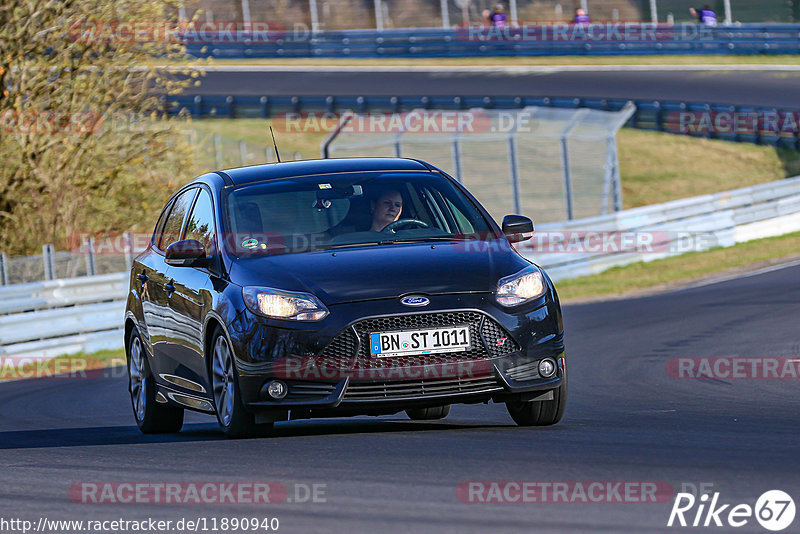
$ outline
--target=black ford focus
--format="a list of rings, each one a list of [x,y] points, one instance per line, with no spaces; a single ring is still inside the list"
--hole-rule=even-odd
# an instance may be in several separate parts
[[[137,424],[144,433],[180,431],[185,409],[214,414],[229,437],[266,433],[276,421],[299,418],[406,413],[411,419],[442,419],[454,403],[505,402],[512,418],[520,425],[550,425],[559,421],[565,410],[567,383],[561,310],[554,286],[543,270],[519,255],[510,244],[530,238],[534,228],[530,219],[517,215],[505,216],[501,229],[458,181],[423,161],[392,158],[357,158],[282,163],[241,168],[204,174],[180,189],[164,207],[148,248],[133,263],[125,319],[130,395]]]

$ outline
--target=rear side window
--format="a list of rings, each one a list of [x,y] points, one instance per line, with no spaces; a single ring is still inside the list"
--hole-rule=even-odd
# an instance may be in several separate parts
[[[203,244],[208,254],[213,254],[214,248],[214,240],[215,230],[213,204],[211,194],[206,190],[201,188],[191,214],[187,222],[185,233],[185,239],[195,239]]]
[[[180,239],[183,223],[197,193],[197,188],[193,188],[183,193],[176,198],[170,210],[161,235],[158,248],[165,251],[167,247]]]

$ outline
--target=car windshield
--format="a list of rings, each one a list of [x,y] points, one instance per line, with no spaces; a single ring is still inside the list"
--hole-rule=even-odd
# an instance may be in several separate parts
[[[270,182],[262,182],[238,188],[227,195],[225,212],[229,249],[236,256],[260,254],[281,254],[357,246],[367,244],[385,244],[420,241],[489,239],[495,236],[486,220],[470,199],[446,178],[435,173],[387,173],[383,172],[310,176]]]

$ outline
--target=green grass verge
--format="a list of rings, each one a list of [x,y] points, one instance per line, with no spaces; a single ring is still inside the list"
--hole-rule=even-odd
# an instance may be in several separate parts
[[[800,259],[800,231],[782,236],[754,240],[725,248],[717,248],[706,251],[689,253],[674,257],[646,262],[640,262],[610,269],[600,274],[561,281],[555,284],[562,301],[618,296],[651,290],[666,289],[674,287],[715,274],[726,273],[734,274],[766,266],[791,258]]]
[[[754,185],[800,175],[800,153],[792,150],[718,140],[712,140],[659,132],[652,132],[623,128],[618,135],[618,144],[624,208],[630,208]]]
[[[553,56],[533,57],[529,56],[499,57],[422,58],[407,59],[403,58],[300,58],[284,59],[262,58],[238,59],[213,59],[209,65],[271,65],[294,66],[444,66],[550,66],[573,65],[779,65],[796,64],[796,56],[787,55],[644,55],[642,56]]]

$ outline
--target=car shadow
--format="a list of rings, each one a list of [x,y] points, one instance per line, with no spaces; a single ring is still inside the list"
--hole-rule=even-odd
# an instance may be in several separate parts
[[[5,431],[0,432],[0,450],[90,446],[103,445],[117,445],[224,440],[226,438],[215,423],[186,424],[181,432],[176,434],[158,434],[144,435],[134,426],[116,426]],[[277,423],[270,434],[250,439],[275,439],[299,437],[406,432],[442,431],[513,427],[513,424],[462,423],[385,420],[302,420]]]

